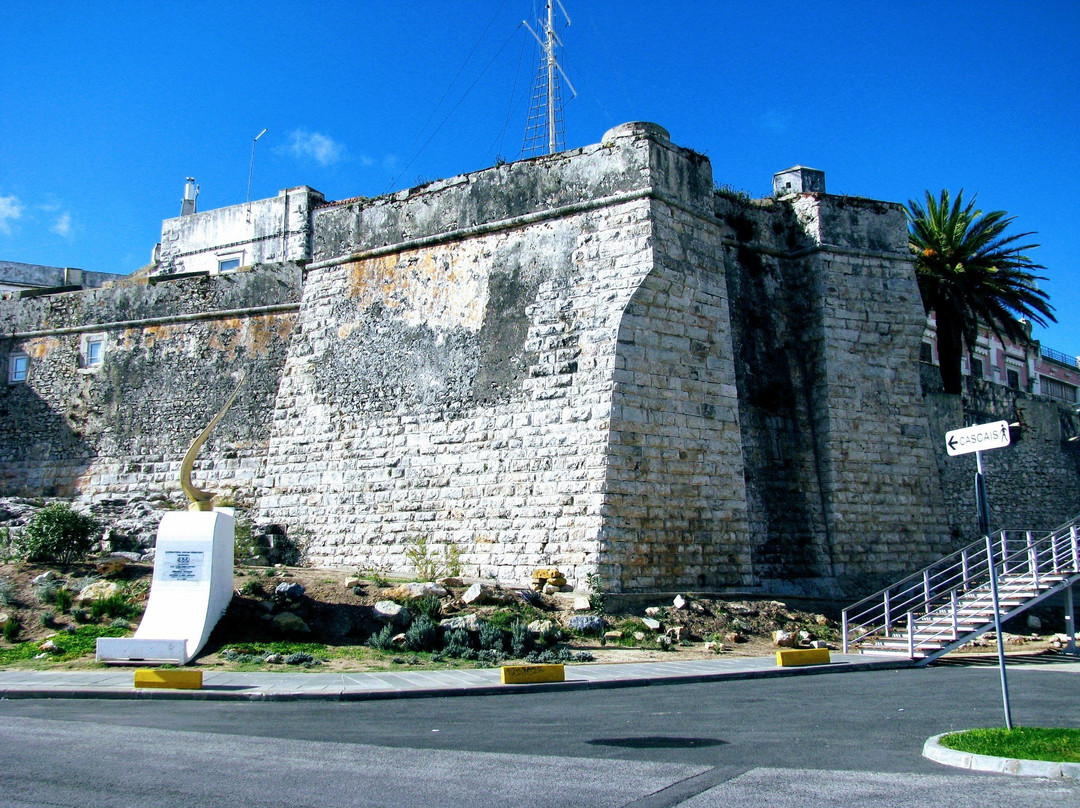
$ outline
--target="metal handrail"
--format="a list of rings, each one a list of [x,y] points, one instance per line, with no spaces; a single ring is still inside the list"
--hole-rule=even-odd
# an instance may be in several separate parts
[[[877,635],[888,638],[895,627],[911,620],[919,620],[957,602],[957,593],[969,593],[987,585],[991,576],[985,541],[976,542],[937,561],[843,610],[842,618],[843,650],[847,653],[851,643]],[[1042,534],[1037,540],[1033,530],[998,530],[991,539],[1001,575],[1013,575],[1026,568],[1036,587],[1045,563],[1039,559],[1049,553],[1051,573],[1064,569],[1080,573],[1080,560],[1077,549],[1077,519]]]

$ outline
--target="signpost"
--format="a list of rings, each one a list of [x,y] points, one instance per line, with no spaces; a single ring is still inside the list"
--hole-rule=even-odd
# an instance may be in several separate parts
[[[975,425],[947,432],[945,438],[946,448],[949,456],[956,456],[975,452],[977,467],[975,478],[976,507],[979,529],[985,539],[990,580],[1002,694],[1006,728],[1012,730],[1011,711],[1006,676],[1003,633],[1001,623],[997,574],[989,523],[989,509],[982,467],[982,451],[1007,447],[1011,442],[1008,421],[1003,420],[990,423]]]

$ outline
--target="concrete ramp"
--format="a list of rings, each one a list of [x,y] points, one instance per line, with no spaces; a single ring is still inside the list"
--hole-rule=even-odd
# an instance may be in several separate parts
[[[97,642],[96,658],[99,662],[121,664],[129,662],[167,664],[185,664],[202,649],[215,625],[225,612],[233,594],[233,557],[235,521],[231,514],[221,511],[175,512],[166,514],[158,529],[153,578],[147,608],[135,635],[130,638],[100,638]]]

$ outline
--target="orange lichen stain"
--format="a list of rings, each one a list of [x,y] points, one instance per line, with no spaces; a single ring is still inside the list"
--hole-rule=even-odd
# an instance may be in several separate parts
[[[297,314],[268,314],[249,317],[233,317],[198,322],[148,326],[137,329],[126,329],[119,338],[123,350],[138,350],[149,351],[159,344],[163,351],[180,352],[195,352],[207,348],[228,353],[230,359],[234,359],[237,349],[242,347],[249,356],[264,355],[273,341],[287,341],[296,324]]]
[[[487,273],[482,270],[481,254],[488,255],[484,244],[467,241],[366,259],[348,264],[347,296],[355,300],[360,309],[365,310],[377,304],[414,326],[422,324],[437,328],[462,327],[477,331],[482,325],[487,295]],[[355,325],[345,324],[338,331],[343,340],[353,331]]]
[[[45,337],[36,339],[29,340],[23,343],[22,349],[33,358],[39,360],[44,358],[58,349],[60,345],[59,340],[53,337]]]

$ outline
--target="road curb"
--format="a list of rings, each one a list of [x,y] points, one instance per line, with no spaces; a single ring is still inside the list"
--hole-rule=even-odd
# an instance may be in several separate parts
[[[940,744],[940,738],[958,731],[954,731],[933,736],[924,743],[923,756],[944,765],[976,771],[999,773],[1017,776],[1080,780],[1080,763],[1058,763],[1046,761],[1007,758],[963,752],[948,748]]]
[[[371,701],[472,696],[504,696],[525,693],[555,692],[695,684],[725,680],[744,680],[899,669],[916,667],[912,661],[904,659],[895,661],[849,662],[804,667],[688,674],[683,675],[591,680],[571,679],[564,682],[508,685],[488,684],[393,690],[333,689],[322,691],[283,691],[252,689],[237,690],[237,686],[217,686],[207,682],[201,690],[186,690],[118,688],[10,687],[0,689],[0,699],[86,699],[131,700],[159,699],[209,701]]]

